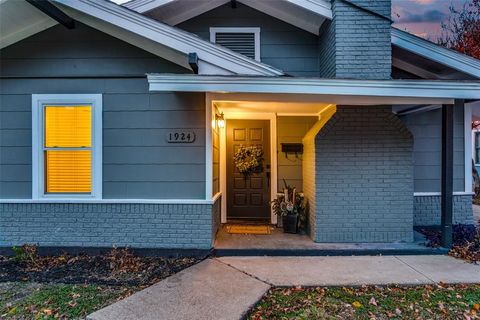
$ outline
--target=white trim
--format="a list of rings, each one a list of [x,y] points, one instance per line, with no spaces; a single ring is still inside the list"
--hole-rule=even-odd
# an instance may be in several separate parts
[[[86,0],[54,0],[54,2],[61,5],[62,10],[77,20],[121,39],[189,69],[187,55],[193,52],[197,53],[201,61],[216,67],[235,74],[256,75],[267,75],[274,76],[283,75],[283,72],[271,66],[259,62],[225,48],[204,40],[195,35],[144,16],[110,1]],[[199,72],[204,74],[203,64],[199,64]],[[216,69],[215,74],[220,73]]]
[[[222,193],[221,192],[217,192],[211,199],[212,203],[215,203],[222,195]]]
[[[210,42],[216,43],[216,34],[219,33],[254,33],[255,58],[256,62],[261,60],[260,47],[260,35],[261,29],[258,27],[210,27],[209,31],[210,33]]]
[[[207,200],[203,199],[0,199],[0,204],[6,204],[25,203],[30,204],[41,203],[78,204],[145,204],[213,204],[217,200],[219,195],[215,197]]]
[[[401,116],[410,114],[421,113],[430,111],[435,110],[441,108],[441,106],[439,105],[428,105],[426,106],[420,106],[416,108],[409,108],[408,111],[399,111],[395,113]]]
[[[332,19],[332,15],[331,6],[330,2],[326,0],[283,0],[285,1],[307,10],[323,16],[329,19]],[[134,10],[140,13],[143,13],[174,2],[179,0],[132,0],[122,4],[122,5],[132,10]],[[197,12],[197,16],[201,14],[206,11],[205,10]],[[244,0],[239,0],[240,2],[244,2]],[[230,0],[225,0],[225,3],[229,1]]]
[[[32,199],[37,200],[43,199],[65,201],[75,201],[87,199],[92,199],[97,200],[102,198],[103,175],[102,174],[103,163],[102,158],[103,149],[102,110],[102,94],[32,94]],[[91,194],[86,195],[70,194],[46,194],[44,190],[44,153],[43,149],[44,131],[44,126],[43,122],[45,105],[91,105],[92,109],[92,144],[91,148],[92,160],[92,187]]]
[[[461,72],[466,73],[475,77],[480,78],[480,60],[468,56],[440,46],[429,41],[406,32],[395,28],[391,28],[391,38],[392,44],[426,58],[457,70]]]
[[[414,80],[354,80],[332,79],[276,77],[242,77],[189,75],[155,74],[147,74],[151,91],[175,91],[198,92],[241,93],[281,93],[308,94],[336,96],[375,97],[445,99],[446,103],[453,103],[453,99],[480,99],[480,82],[471,81],[467,82]]]
[[[414,196],[417,197],[436,196],[441,196],[441,192],[414,192]],[[453,195],[456,196],[470,196],[475,194],[472,192],[453,192]]]
[[[246,120],[270,120],[270,147],[271,157],[270,155],[271,176],[270,180],[271,200],[275,200],[277,193],[278,178],[277,157],[277,118],[275,113],[229,113],[224,113],[225,120],[243,119]],[[221,130],[221,134],[220,141],[221,145],[220,152],[220,185],[221,191],[224,201],[222,201],[221,220],[222,224],[227,222],[227,183],[226,160],[226,130]],[[271,208],[271,224],[277,224],[277,217]]]
[[[472,106],[468,104],[464,104],[464,146],[465,168],[465,192],[472,192],[472,185],[473,181],[472,172],[472,153],[473,155],[472,146],[472,123],[471,125],[472,117]]]
[[[207,93],[205,96],[205,123],[206,127],[205,134],[205,179],[205,199],[208,199],[212,197],[213,189],[213,149],[212,116],[213,112],[212,111],[213,106]]]

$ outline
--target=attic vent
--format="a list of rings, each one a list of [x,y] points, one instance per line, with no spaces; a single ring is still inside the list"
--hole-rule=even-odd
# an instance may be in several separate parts
[[[260,40],[260,28],[210,28],[210,37],[211,41],[248,57],[255,60],[260,61],[260,48],[259,44]]]

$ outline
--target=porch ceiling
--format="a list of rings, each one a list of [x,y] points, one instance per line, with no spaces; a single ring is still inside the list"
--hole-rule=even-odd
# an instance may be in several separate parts
[[[214,105],[220,110],[226,113],[276,113],[279,115],[299,115],[297,116],[306,115],[313,116],[317,115],[332,104],[321,103],[291,102],[253,101],[239,101],[217,100],[213,100]]]

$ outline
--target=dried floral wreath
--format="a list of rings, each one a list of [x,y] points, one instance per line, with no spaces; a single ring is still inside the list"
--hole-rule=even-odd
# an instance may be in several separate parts
[[[242,144],[234,154],[234,160],[236,168],[245,176],[245,178],[254,173],[260,172],[263,168],[262,164],[264,159],[263,157],[264,153],[262,147],[254,145],[250,146],[243,146]]]

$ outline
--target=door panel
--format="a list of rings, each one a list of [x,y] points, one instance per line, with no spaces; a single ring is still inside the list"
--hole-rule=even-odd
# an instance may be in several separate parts
[[[227,179],[227,219],[234,219],[265,220],[270,222],[270,176],[268,171],[270,170],[270,124],[268,120],[227,120],[226,126]],[[241,145],[246,146],[256,145],[262,147],[264,152],[263,171],[255,173],[246,178],[238,170],[235,166],[233,158],[235,153]]]

